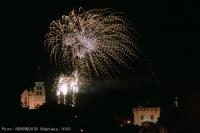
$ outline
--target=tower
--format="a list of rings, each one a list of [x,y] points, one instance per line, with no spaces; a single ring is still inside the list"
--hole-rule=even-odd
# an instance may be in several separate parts
[[[145,122],[151,122],[155,124],[156,124],[160,116],[160,107],[144,107],[140,106],[136,108],[133,108],[134,121],[134,125],[142,126]]]
[[[33,91],[30,92],[29,97],[29,109],[35,109],[42,105],[46,102],[46,98],[45,91],[44,82],[35,82],[35,84],[33,88]]]

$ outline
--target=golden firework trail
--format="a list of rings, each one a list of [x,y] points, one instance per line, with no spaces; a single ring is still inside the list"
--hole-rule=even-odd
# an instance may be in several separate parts
[[[105,78],[105,79],[115,77],[116,74],[121,72],[121,68],[125,69],[129,67],[130,63],[134,61],[137,56],[137,49],[135,41],[138,37],[136,31],[122,12],[119,12],[112,9],[95,9],[86,11],[80,10],[76,12],[75,10],[71,11],[68,15],[64,15],[59,19],[51,22],[50,25],[49,31],[46,36],[45,43],[45,47],[47,47],[49,51],[51,60],[55,61],[57,65],[60,64],[68,71],[80,70],[78,71],[87,77],[91,77],[93,76]]]

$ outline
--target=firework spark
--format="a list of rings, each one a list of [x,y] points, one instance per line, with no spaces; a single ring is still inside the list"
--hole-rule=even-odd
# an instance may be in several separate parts
[[[66,70],[71,71],[78,69],[82,73],[87,74],[89,77],[93,74],[99,77],[109,78],[115,76],[115,73],[120,72],[121,68],[127,68],[130,62],[134,61],[137,56],[137,49],[135,41],[138,37],[135,30],[124,16],[124,14],[120,12],[115,11],[111,9],[93,9],[95,10],[81,11],[76,12],[73,10],[67,15],[58,20],[51,22],[50,27],[50,31],[46,36],[45,45],[49,50],[51,59],[58,63],[55,64],[61,64]]]
[[[79,77],[78,71],[76,71],[74,72],[69,76],[68,76],[61,74],[57,80],[56,85],[57,83],[56,92],[58,99],[58,103],[62,103],[66,104],[67,100],[66,100],[68,95],[69,98],[69,96],[73,97],[71,99],[72,104],[70,105],[75,106],[76,98],[76,94],[78,93],[79,89],[79,88],[81,85],[81,83]]]

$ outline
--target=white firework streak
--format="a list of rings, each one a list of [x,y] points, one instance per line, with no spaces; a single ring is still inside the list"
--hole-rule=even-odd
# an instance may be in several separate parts
[[[56,82],[56,94],[58,98],[58,101],[62,101],[60,100],[63,99],[63,103],[66,104],[66,100],[67,96],[71,95],[72,97],[72,106],[76,105],[75,104],[76,98],[76,94],[78,93],[80,85],[81,86],[82,85],[80,79],[78,72],[79,71],[74,71],[70,76],[62,74],[59,76]]]

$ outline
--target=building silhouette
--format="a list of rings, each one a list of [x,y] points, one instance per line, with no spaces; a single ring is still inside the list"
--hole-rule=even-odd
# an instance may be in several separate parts
[[[33,88],[34,89],[27,90],[29,89],[26,89],[22,92],[21,97],[21,104],[22,108],[36,109],[45,103],[46,101],[45,89],[44,82],[35,82],[35,84]]]
[[[133,108],[134,121],[134,125],[142,126],[143,125],[146,123],[152,123],[156,124],[160,116],[160,107],[144,107],[140,106],[136,108]]]

